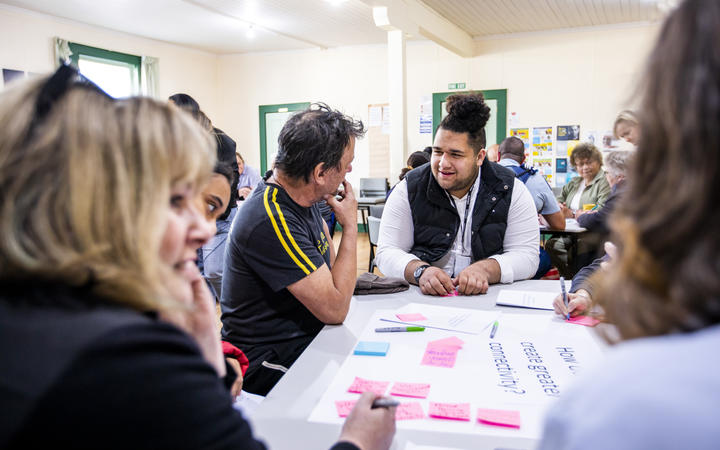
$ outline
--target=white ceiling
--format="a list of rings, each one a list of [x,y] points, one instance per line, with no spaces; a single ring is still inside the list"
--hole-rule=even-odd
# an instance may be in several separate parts
[[[177,0],[0,0],[0,4],[4,4],[92,25],[195,48],[219,54],[333,47],[351,45],[386,43],[386,33],[374,25],[372,5],[395,4],[423,4],[462,33],[474,38],[491,35],[658,20],[662,15],[662,6],[673,0]]]
[[[578,27],[598,26],[631,22],[658,21],[663,15],[663,5],[669,3],[664,1],[642,0],[420,0],[438,13],[474,37],[522,32],[530,32]]]

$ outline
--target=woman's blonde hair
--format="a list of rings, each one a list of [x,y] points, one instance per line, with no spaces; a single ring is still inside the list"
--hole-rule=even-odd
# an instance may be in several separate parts
[[[617,133],[617,128],[619,124],[624,122],[629,124],[635,127],[639,127],[639,120],[635,112],[631,110],[624,110],[619,113],[614,122],[613,129],[613,134],[616,139],[620,139]]]
[[[59,282],[69,286],[86,288],[96,295],[143,310],[163,308],[174,305],[166,287],[172,269],[160,260],[159,249],[167,221],[172,186],[179,185],[199,186],[209,177],[214,160],[214,140],[190,116],[176,107],[145,98],[114,100],[90,89],[70,86],[68,91],[53,103],[48,114],[39,121],[36,112],[39,94],[46,82],[45,78],[6,92],[0,98],[0,265],[0,282]]]

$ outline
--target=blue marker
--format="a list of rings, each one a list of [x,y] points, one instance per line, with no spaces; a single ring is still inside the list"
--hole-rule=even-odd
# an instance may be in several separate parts
[[[562,296],[563,298],[563,302],[566,307],[566,311],[568,307],[568,298],[565,286],[565,282],[564,277],[560,277],[561,289]],[[570,318],[569,310],[566,316],[566,320],[567,320],[571,319]]]

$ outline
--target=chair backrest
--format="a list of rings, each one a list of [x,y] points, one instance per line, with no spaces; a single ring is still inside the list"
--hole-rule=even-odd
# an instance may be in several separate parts
[[[368,216],[368,226],[369,240],[372,245],[377,245],[378,238],[381,219],[373,216]]]
[[[360,184],[359,189],[360,197],[385,197],[388,189],[388,183],[386,178],[360,178]]]
[[[370,205],[369,208],[369,216],[372,217],[381,218],[384,208],[384,204],[380,204],[376,205]]]

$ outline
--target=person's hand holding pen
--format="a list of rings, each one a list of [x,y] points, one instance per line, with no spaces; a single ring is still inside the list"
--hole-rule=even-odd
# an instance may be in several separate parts
[[[572,318],[582,314],[590,309],[592,302],[589,292],[583,289],[579,289],[576,293],[567,293],[568,301],[567,307],[564,303],[562,294],[557,295],[553,301],[553,305],[555,313],[565,317],[569,314]]]
[[[384,450],[390,447],[396,429],[395,420],[396,406],[382,406],[373,408],[373,401],[378,400],[386,400],[375,394],[366,391],[361,396],[348,416],[343,426],[339,441],[351,442],[361,449],[366,450]]]

